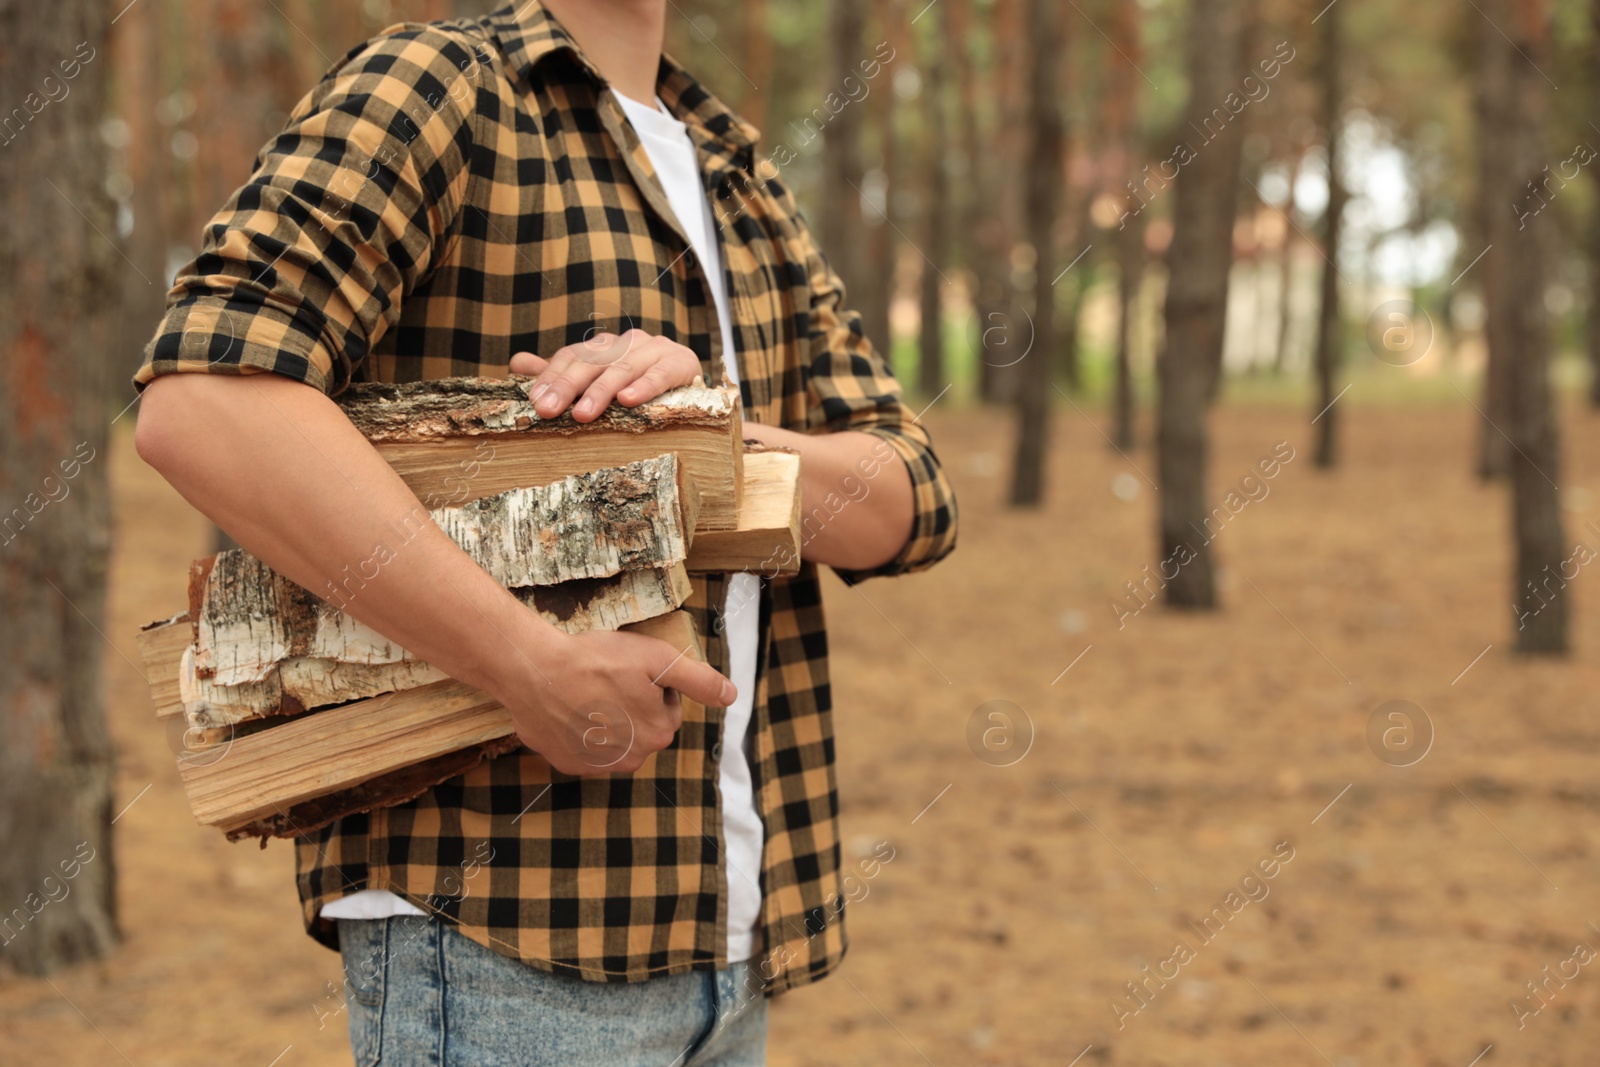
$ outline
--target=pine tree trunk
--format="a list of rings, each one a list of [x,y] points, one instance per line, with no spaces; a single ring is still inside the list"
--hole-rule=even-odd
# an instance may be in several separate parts
[[[1589,401],[1592,407],[1600,410],[1600,202],[1596,203],[1590,214],[1589,282],[1590,286],[1590,300],[1587,313],[1587,351],[1590,370]],[[1588,69],[1590,101],[1600,101],[1600,0],[1592,0],[1590,8],[1591,44]],[[1591,168],[1591,176],[1595,182],[1596,191],[1600,193],[1600,168]]]
[[[106,5],[78,0],[39,5],[0,4],[0,98],[27,111],[26,125],[0,135],[0,186],[11,203],[0,219],[0,338],[5,380],[0,399],[6,429],[0,436],[0,589],[0,644],[6,659],[0,682],[0,906],[0,956],[23,973],[42,974],[109,951],[116,938],[111,822],[114,809],[112,756],[102,703],[101,661],[111,653],[102,637],[109,533],[108,426],[116,412],[108,400],[112,300],[128,267],[103,235],[117,232],[103,184],[107,163],[100,133],[108,71]],[[45,100],[50,86],[69,87],[65,97]]]
[[[1600,409],[1600,203],[1596,203],[1590,222],[1590,247],[1589,268],[1590,300],[1587,316],[1587,352],[1590,372],[1589,393],[1589,402],[1592,408]],[[1600,173],[1596,173],[1596,188],[1600,191]]]
[[[759,129],[763,125],[766,115],[766,100],[771,91],[772,77],[772,43],[767,0],[744,0],[741,9],[742,15],[743,65],[749,80],[743,82],[744,89],[739,106],[741,116]]]
[[[1328,199],[1324,218],[1323,255],[1315,355],[1317,389],[1314,456],[1316,466],[1331,469],[1337,459],[1337,429],[1341,417],[1335,402],[1335,377],[1340,360],[1341,329],[1338,260],[1343,209],[1348,195],[1341,179],[1342,153],[1340,149],[1342,95],[1341,91],[1340,12],[1336,4],[1321,15],[1323,52],[1321,69],[1323,116],[1328,176]]]
[[[1028,116],[1029,151],[1026,172],[1026,226],[1035,248],[1033,318],[1033,350],[1018,365],[1022,386],[1017,395],[1018,420],[1010,501],[1013,506],[1037,506],[1042,500],[1049,432],[1050,396],[1053,391],[1057,336],[1054,319],[1055,233],[1062,178],[1063,129],[1059,106],[1057,74],[1063,40],[1055,0],[1028,0],[1029,77]]]
[[[957,192],[951,197],[950,210],[958,219],[959,244],[952,244],[975,287],[982,265],[978,238],[984,198],[990,191],[980,186],[984,155],[989,149],[979,133],[979,82],[973,52],[977,44],[973,13],[973,0],[950,0],[948,11],[951,66],[955,86],[957,143],[955,159],[959,161],[960,180],[956,185]],[[980,373],[982,365],[981,341],[983,326],[975,306],[972,315],[964,324],[963,350],[970,349],[977,354]]]
[[[170,167],[169,131],[156,119],[157,104],[163,95],[162,81],[164,40],[160,6],[141,4],[129,9],[118,22],[111,36],[120,117],[127,125],[126,171],[131,185],[132,229],[125,252],[138,269],[123,274],[124,322],[131,337],[151,334],[165,306],[169,233],[166,206]]]
[[[1506,429],[1511,439],[1507,460],[1510,475],[1515,553],[1513,573],[1517,621],[1516,648],[1521,653],[1564,654],[1568,649],[1569,592],[1562,571],[1567,555],[1557,489],[1560,473],[1560,449],[1549,384],[1549,334],[1543,296],[1555,241],[1556,218],[1530,191],[1543,176],[1548,83],[1534,66],[1548,55],[1549,23],[1543,0],[1516,0],[1504,6],[1501,24],[1511,39],[1499,43],[1509,70],[1510,95],[1498,112],[1507,125],[1482,129],[1479,136],[1507,161],[1508,189],[1485,190],[1487,215],[1502,231],[1486,258],[1495,258],[1494,291],[1488,295],[1488,314],[1512,345],[1503,355],[1509,389]],[[1521,230],[1509,224],[1520,216]]]
[[[1211,111],[1242,78],[1243,0],[1196,0],[1191,10],[1188,37],[1189,98],[1183,130],[1192,154],[1174,183],[1174,232],[1168,255],[1169,276],[1165,312],[1165,343],[1158,365],[1158,465],[1161,490],[1160,543],[1163,574],[1176,569],[1165,588],[1167,604],[1177,608],[1214,609],[1215,585],[1206,521],[1208,517],[1205,480],[1208,445],[1205,422],[1207,405],[1222,351],[1243,132],[1232,123],[1219,127]]]
[[[895,49],[893,57],[873,81],[864,106],[875,137],[878,153],[878,175],[884,187],[881,210],[870,210],[865,217],[864,253],[865,273],[855,304],[862,316],[863,329],[886,361],[892,363],[892,327],[890,314],[894,290],[897,237],[892,222],[899,177],[893,83],[895,72],[905,63],[903,22],[905,17],[902,0],[878,0],[875,5],[879,38]]]
[[[1509,451],[1503,431],[1509,431],[1510,361],[1517,339],[1511,329],[1511,318],[1503,308],[1497,315],[1494,304],[1509,283],[1505,277],[1505,242],[1526,235],[1518,231],[1508,205],[1525,197],[1509,154],[1493,133],[1478,136],[1479,228],[1487,249],[1478,269],[1486,306],[1485,334],[1487,353],[1482,400],[1478,405],[1486,417],[1478,425],[1477,474],[1486,481],[1509,473]],[[1478,126],[1481,131],[1505,131],[1514,123],[1511,99],[1514,65],[1523,61],[1505,47],[1505,39],[1491,21],[1497,12],[1502,16],[1509,11],[1508,0],[1497,0],[1493,7],[1485,7],[1485,17],[1477,20],[1477,64],[1472,77],[1477,89],[1475,104]]]
[[[851,101],[825,123],[823,129],[824,207],[820,221],[822,249],[850,293],[863,284],[866,275],[860,190],[863,179],[861,145],[864,116],[860,104]],[[845,86],[860,83],[859,58],[869,50],[865,48],[864,7],[858,0],[834,0],[831,11],[831,54],[834,61],[828,80],[835,92],[846,93]]]
[[[979,383],[982,399],[988,403],[1007,403],[1015,394],[1023,352],[1034,334],[1017,309],[1018,297],[1012,282],[1012,252],[1023,223],[1017,206],[1022,199],[1021,174],[1024,166],[1023,129],[1025,124],[1023,75],[1028,54],[1025,0],[994,0],[990,21],[993,37],[993,58],[985,78],[985,93],[995,108],[978,179],[986,193],[986,203],[974,229],[979,253],[977,308],[980,343]]]
[[[1089,235],[1092,225],[1090,210],[1093,200],[1092,189],[1068,186],[1063,193],[1071,208],[1075,225],[1068,237],[1068,250],[1051,277],[1057,279],[1053,284],[1064,301],[1060,324],[1056,327],[1059,349],[1059,368],[1065,389],[1070,394],[1078,394],[1084,388],[1079,344],[1081,319],[1089,284],[1089,272],[1093,266],[1087,254],[1092,243]],[[1075,99],[1076,91],[1069,88],[1064,94],[1065,99]]]
[[[929,8],[922,20],[930,23],[919,38],[919,68],[923,77],[923,112],[927,150],[926,167],[927,193],[924,203],[924,252],[932,262],[923,264],[919,288],[920,325],[918,386],[923,396],[935,397],[947,384],[944,354],[942,300],[945,281],[940,271],[949,264],[949,181],[947,165],[948,146],[944,41],[944,18],[937,8]]]
[[[1296,192],[1301,161],[1297,148],[1289,164],[1287,200],[1284,210],[1286,222],[1284,237],[1280,252],[1279,302],[1280,306],[1276,344],[1273,361],[1273,372],[1280,375],[1286,370],[1289,336],[1293,318],[1293,254],[1296,231],[1293,225]]]
[[[1138,169],[1134,162],[1142,154],[1137,128],[1141,79],[1137,69],[1141,57],[1138,4],[1112,4],[1108,32],[1113,49],[1107,60],[1109,65],[1104,114],[1110,161],[1110,193],[1120,201],[1126,196],[1120,184]],[[1117,328],[1115,354],[1112,440],[1115,447],[1124,451],[1135,447],[1136,439],[1131,354],[1131,336],[1144,265],[1144,228],[1141,215],[1124,215],[1113,235],[1118,275],[1117,292]]]
[[[1131,224],[1116,234],[1118,273],[1118,312],[1115,366],[1114,420],[1112,437],[1116,448],[1126,451],[1136,446],[1134,401],[1131,362],[1131,335],[1135,308],[1142,279],[1144,260],[1143,227]]]

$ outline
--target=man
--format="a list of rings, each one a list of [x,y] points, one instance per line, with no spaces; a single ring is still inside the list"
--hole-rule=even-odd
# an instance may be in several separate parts
[[[344,609],[438,667],[504,702],[525,745],[401,805],[342,820],[296,841],[299,886],[308,932],[344,955],[352,1042],[358,1063],[746,1065],[764,1061],[765,998],[828,974],[845,952],[831,713],[817,564],[853,579],[925,568],[954,547],[955,501],[924,433],[862,331],[771,162],[756,160],[754,132],[661,53],[666,0],[535,0],[474,21],[394,27],[350,53],[297,107],[248,180],[207,229],[201,255],[179,276],[136,382],[145,388],[137,439],[140,455],[248,550],[312,592],[325,591],[422,505],[329,399],[352,381],[530,373],[539,413],[591,420],[610,402],[635,405],[698,376],[740,384],[747,436],[802,453],[805,561],[797,578],[754,575],[698,580],[691,605],[712,665],[691,662],[666,643],[628,633],[561,634],[527,610],[432,526],[404,545]],[[621,707],[633,735],[621,759],[584,750],[585,707]],[[706,707],[686,719],[674,691]]]

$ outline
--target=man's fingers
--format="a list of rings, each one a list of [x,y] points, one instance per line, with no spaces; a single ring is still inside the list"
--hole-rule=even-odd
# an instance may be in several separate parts
[[[679,655],[653,679],[657,686],[674,689],[687,698],[708,707],[728,707],[737,697],[737,691],[733,683],[709,665],[686,655]]]
[[[574,349],[579,346],[568,346],[554,354],[529,394],[534,401],[535,409],[541,417],[552,418],[559,415],[605,370],[604,366],[583,360]]]
[[[649,376],[659,364],[659,354],[651,350],[653,346],[646,345],[604,368],[603,372],[590,384],[574,407],[574,417],[581,421],[587,421],[596,417],[619,395],[619,391]]]
[[[509,365],[509,370],[513,373],[523,375],[539,375],[549,366],[550,361],[530,352],[518,352],[512,356]]]
[[[693,351],[684,346],[636,329],[621,335],[598,333],[582,342],[559,349],[547,360],[531,353],[517,353],[510,366],[514,372],[538,374],[528,393],[540,417],[554,418],[572,406],[574,418],[582,422],[593,421],[614,401],[631,407],[645,402],[668,390],[700,380],[701,367]]]
[[[689,349],[665,353],[632,382],[625,385],[615,394],[615,398],[626,406],[635,406],[651,399],[670,389],[691,384],[699,375],[699,361]]]

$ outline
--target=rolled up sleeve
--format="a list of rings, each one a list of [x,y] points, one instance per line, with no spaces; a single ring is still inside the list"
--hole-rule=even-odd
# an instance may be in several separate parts
[[[958,515],[955,495],[924,427],[905,402],[900,384],[863,331],[860,314],[846,307],[843,283],[812,240],[802,218],[796,213],[799,238],[805,247],[810,292],[809,327],[808,407],[811,432],[863,431],[883,439],[904,463],[912,482],[914,513],[911,534],[901,552],[885,565],[863,570],[834,569],[850,584],[874,576],[892,576],[926,569],[949,554],[956,545]]]
[[[352,52],[295,108],[284,129],[263,150],[251,175],[207,225],[198,257],[180,271],[167,298],[167,310],[133,380],[137,389],[168,372],[281,373],[334,395],[343,390],[379,339],[398,321],[402,302],[438,260],[453,231],[469,179],[478,91],[489,75],[470,38],[432,26],[396,26]]]

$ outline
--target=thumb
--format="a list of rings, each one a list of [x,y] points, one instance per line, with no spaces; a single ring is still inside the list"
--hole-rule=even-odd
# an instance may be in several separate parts
[[[733,683],[709,665],[685,655],[679,655],[652,680],[655,685],[676,690],[686,698],[707,707],[727,707],[737,699],[737,691]]]
[[[509,368],[512,373],[527,375],[536,375],[542,372],[548,365],[548,361],[532,352],[518,352],[511,357]]]

